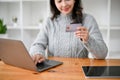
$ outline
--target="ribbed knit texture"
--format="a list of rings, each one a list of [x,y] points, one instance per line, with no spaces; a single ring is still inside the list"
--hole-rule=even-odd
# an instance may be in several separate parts
[[[88,43],[85,44],[79,39],[75,36],[74,32],[66,32],[66,26],[70,24],[72,22],[71,15],[72,14],[66,15],[60,14],[60,16],[56,17],[58,18],[53,20],[53,21],[49,18],[47,19],[42,27],[42,28],[35,41],[32,45],[30,50],[30,54],[32,55],[36,54],[40,54],[45,55],[45,51],[46,47],[48,51],[48,56],[66,57],[78,57],[82,58],[84,57],[88,57],[88,51],[92,53],[94,57],[99,58],[105,58],[107,53],[107,48],[103,40],[97,24],[95,20],[92,16],[85,14],[84,15],[83,22],[83,26],[87,27],[89,31],[89,35],[90,35]]]

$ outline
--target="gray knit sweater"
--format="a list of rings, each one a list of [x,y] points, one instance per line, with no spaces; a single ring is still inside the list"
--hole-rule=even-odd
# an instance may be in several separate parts
[[[71,15],[72,14],[66,15],[60,14],[57,18],[52,21],[51,18],[48,18],[45,22],[36,39],[32,45],[30,49],[30,52],[31,56],[35,54],[41,54],[45,56],[45,49],[47,48],[48,57],[49,56],[66,57],[76,57],[83,58],[88,57],[88,53],[91,53],[94,58],[100,59],[104,59],[106,57],[108,49],[107,48],[105,43],[104,42],[101,34],[97,24],[95,20],[91,15],[85,14],[83,16],[83,23],[82,25],[88,29],[89,33],[89,38],[87,43],[84,43],[79,39],[75,36],[74,32],[66,32],[66,26],[72,22]]]

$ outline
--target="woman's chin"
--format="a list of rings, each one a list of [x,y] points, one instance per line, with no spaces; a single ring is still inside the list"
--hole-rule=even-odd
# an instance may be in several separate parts
[[[71,13],[72,12],[62,12],[62,14],[67,15]]]

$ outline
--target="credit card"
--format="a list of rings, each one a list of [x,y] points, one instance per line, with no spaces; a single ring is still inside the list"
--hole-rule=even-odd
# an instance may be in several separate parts
[[[79,24],[71,24],[66,26],[66,32],[74,32],[78,29],[76,28],[82,26],[81,23],[77,23]]]

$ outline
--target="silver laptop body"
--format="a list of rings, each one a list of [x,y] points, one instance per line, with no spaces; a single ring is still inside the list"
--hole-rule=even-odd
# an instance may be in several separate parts
[[[38,71],[40,72],[48,69],[59,65],[63,63],[62,62],[53,60],[49,60],[47,59],[43,62],[36,65],[34,63],[32,59],[27,50],[22,42],[23,41],[18,40],[4,39],[0,38],[0,58],[4,63],[14,66],[30,70]]]

